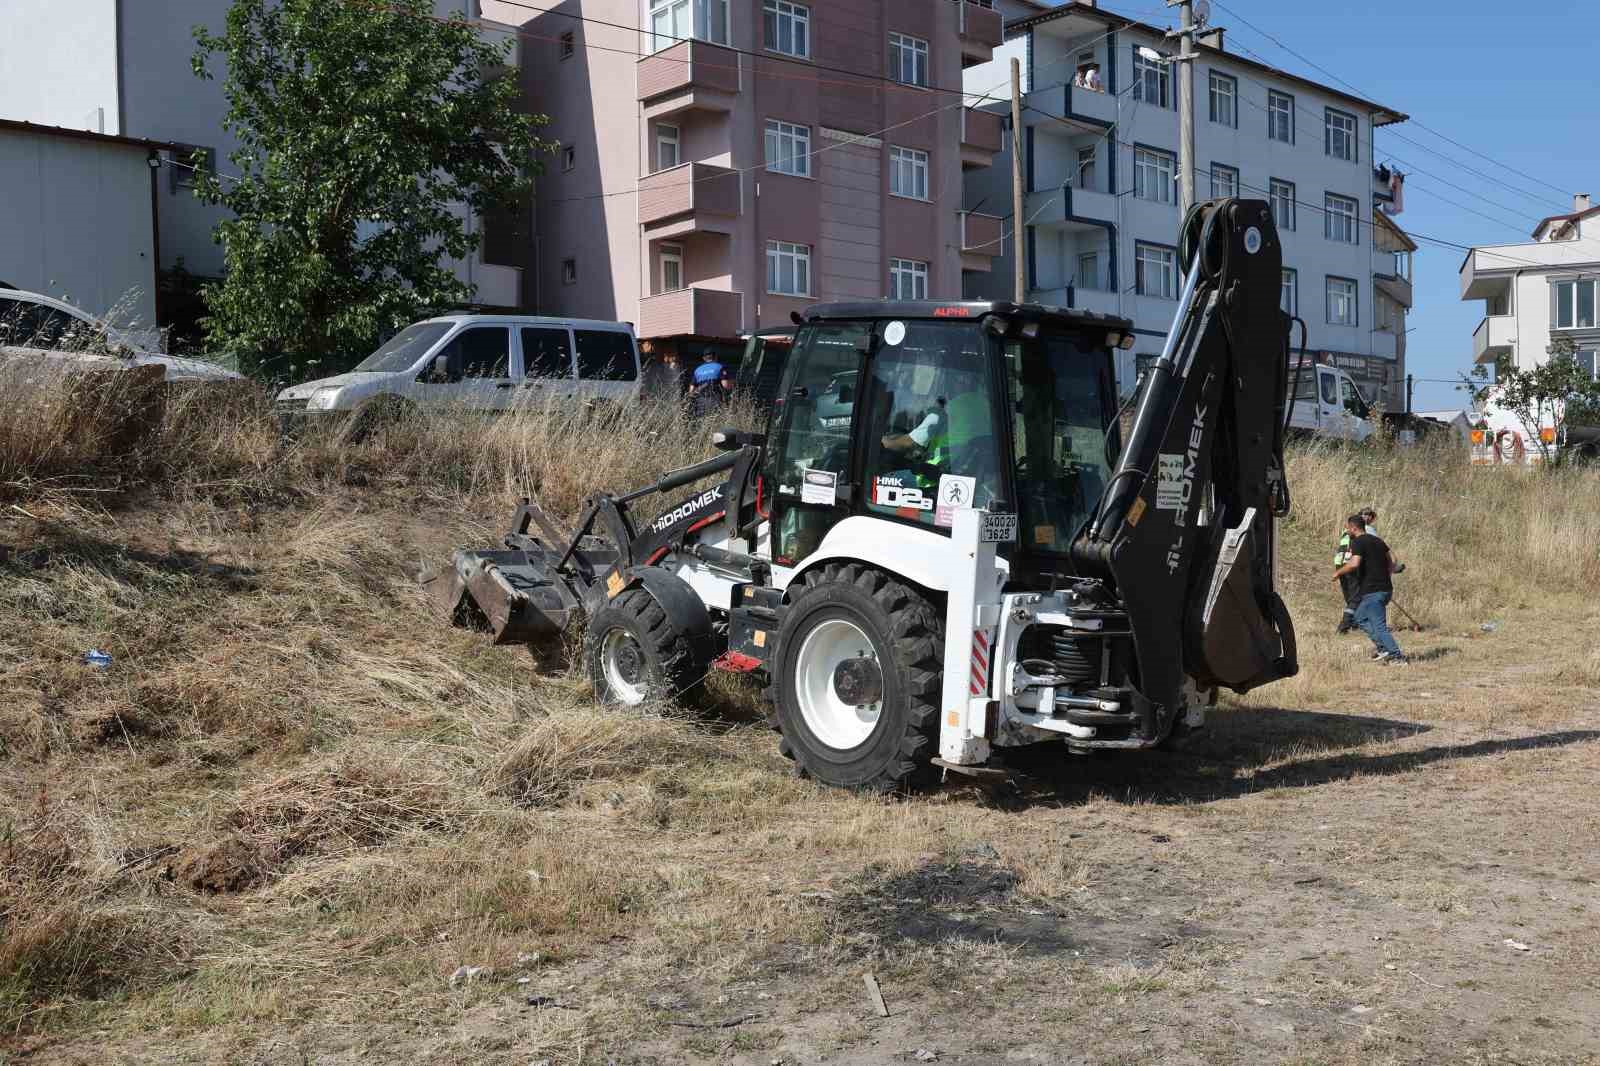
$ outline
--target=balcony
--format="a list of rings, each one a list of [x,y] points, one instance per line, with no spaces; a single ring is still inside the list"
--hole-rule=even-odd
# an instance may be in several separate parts
[[[1002,120],[999,113],[968,108],[962,110],[961,162],[964,170],[988,167],[992,164],[993,158],[1001,149],[1002,137]]]
[[[981,4],[966,0],[955,0],[959,9],[959,27],[963,68],[988,62],[993,58],[993,49],[1003,41],[1002,15],[990,4]]]
[[[1475,363],[1492,363],[1502,356],[1511,356],[1514,351],[1516,336],[1516,317],[1512,315],[1486,316],[1477,326],[1473,335],[1473,357]]]
[[[988,272],[992,270],[993,258],[1003,254],[1005,233],[1003,221],[1000,217],[973,212],[960,212],[961,234],[961,262],[963,271]]]
[[[741,209],[741,186],[738,171],[701,163],[689,163],[645,176],[639,180],[638,217],[647,237],[654,239],[678,237],[697,232],[732,233]]]
[[[707,337],[734,338],[740,333],[742,326],[742,293],[715,289],[692,287],[643,298],[640,302],[638,336],[645,338],[691,335]]]
[[[1383,329],[1378,329],[1371,332],[1371,353],[1373,357],[1392,361],[1397,358],[1400,342],[1400,337],[1398,333]]]
[[[1097,91],[1069,84],[1066,89],[1067,113],[1064,117],[1091,120],[1089,128],[1099,130],[1115,124],[1118,118],[1118,97],[1104,90]]]
[[[521,280],[522,272],[520,267],[481,263],[474,265],[472,281],[476,286],[476,302],[484,306],[506,308],[518,308],[522,306]]]
[[[639,60],[637,71],[638,96],[645,119],[657,119],[692,110],[730,112],[741,87],[740,60],[738,54],[726,48],[700,41],[684,41]]]
[[[1025,209],[1031,225],[1042,228],[1056,228],[1071,231],[1100,231],[1116,221],[1117,198],[1108,193],[1065,185],[1052,189],[1039,189],[1027,195]]]

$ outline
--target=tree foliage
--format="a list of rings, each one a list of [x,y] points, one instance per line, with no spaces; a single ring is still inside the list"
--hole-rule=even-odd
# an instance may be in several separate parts
[[[538,168],[534,153],[551,150],[535,133],[547,119],[519,113],[517,78],[492,74],[506,64],[511,42],[489,43],[464,18],[436,19],[428,0],[234,0],[220,34],[197,28],[193,68],[200,78],[210,78],[212,57],[222,59],[228,108],[224,124],[241,142],[230,157],[234,177],[197,172],[197,196],[232,213],[214,234],[225,251],[226,276],[207,287],[205,329],[212,348],[237,352],[247,364],[272,374],[344,367],[373,348],[382,334],[434,311],[471,302],[474,293],[448,266],[475,253],[481,238],[465,226],[465,214],[521,203]]]
[[[1556,466],[1561,462],[1560,442],[1564,440],[1566,425],[1591,424],[1600,409],[1600,386],[1591,369],[1576,361],[1574,342],[1568,337],[1556,337],[1547,348],[1548,360],[1537,366],[1523,370],[1506,359],[1496,363],[1494,382],[1486,382],[1486,366],[1474,367],[1473,395],[1478,404],[1491,403],[1512,414],[1523,427],[1526,439],[1535,444],[1545,465]],[[1554,427],[1553,439],[1547,441],[1540,430],[1546,427]]]

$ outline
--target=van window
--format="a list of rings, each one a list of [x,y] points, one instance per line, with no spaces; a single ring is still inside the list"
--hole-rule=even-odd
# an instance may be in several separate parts
[[[579,374],[580,379],[616,381],[634,381],[637,377],[632,336],[621,331],[575,330]]]
[[[70,335],[79,324],[74,318],[57,309],[25,302],[5,300],[0,302],[0,344],[50,350],[57,348],[64,337]],[[92,338],[79,336],[79,347],[85,346]]]
[[[1319,374],[1319,382],[1323,404],[1336,405],[1338,401],[1337,380],[1333,374]]]
[[[509,377],[509,329],[502,326],[486,326],[465,329],[451,340],[449,347],[459,353],[461,377],[468,379],[505,379]]]
[[[1366,418],[1368,414],[1368,406],[1350,381],[1341,382],[1343,405],[1348,412],[1355,417]]]
[[[565,328],[545,328],[523,327],[521,333],[525,372],[527,377],[552,377],[569,378],[573,375],[568,332]]]

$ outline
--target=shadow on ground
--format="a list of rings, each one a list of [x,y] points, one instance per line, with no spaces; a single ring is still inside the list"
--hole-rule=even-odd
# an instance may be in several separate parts
[[[1225,710],[1216,714],[1205,735],[1176,750],[1120,753],[1088,757],[1070,757],[1060,745],[1043,744],[1017,752],[1007,764],[1014,772],[1015,793],[995,793],[1001,807],[1082,803],[1095,796],[1127,801],[1184,804],[1230,799],[1270,789],[1315,787],[1362,776],[1405,774],[1439,762],[1566,746],[1600,739],[1600,730],[1572,730],[1523,737],[1448,744],[1376,754],[1354,750],[1428,733],[1428,725],[1376,717],[1268,708]]]

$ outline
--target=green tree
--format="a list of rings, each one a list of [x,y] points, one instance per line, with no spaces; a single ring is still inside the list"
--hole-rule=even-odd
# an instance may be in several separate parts
[[[437,310],[470,302],[475,293],[449,270],[448,262],[476,251],[480,238],[464,226],[463,208],[475,213],[520,203],[539,168],[534,154],[553,149],[536,135],[547,119],[519,113],[517,77],[493,74],[506,64],[511,42],[488,44],[464,18],[437,19],[430,0],[234,0],[221,33],[195,28],[194,73],[208,80],[213,55],[225,61],[226,127],[239,139],[231,177],[197,171],[197,196],[231,212],[214,234],[225,251],[226,275],[204,289],[208,313],[202,323],[212,349],[237,352],[248,367],[272,375],[345,367],[374,347],[381,334]]]
[[[1564,428],[1569,424],[1587,424],[1600,409],[1600,386],[1591,370],[1576,361],[1574,343],[1569,337],[1557,337],[1547,348],[1548,360],[1534,368],[1522,369],[1504,359],[1495,363],[1495,381],[1487,381],[1487,368],[1482,365],[1475,367],[1469,384],[1476,401],[1493,403],[1512,414],[1523,426],[1525,438],[1533,442],[1546,466],[1558,466],[1562,458],[1558,443],[1565,438]],[[1545,427],[1554,427],[1554,440],[1546,441],[1540,430]]]

